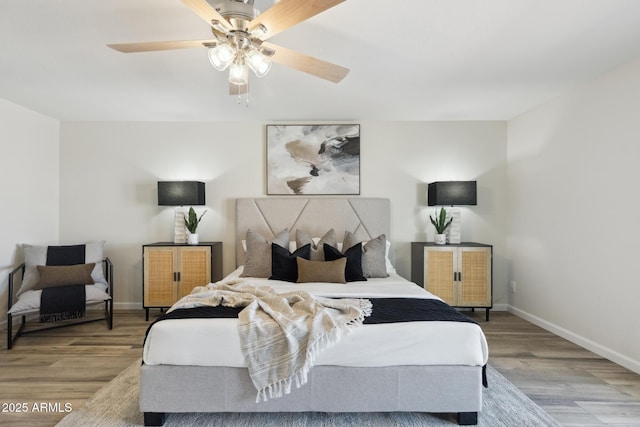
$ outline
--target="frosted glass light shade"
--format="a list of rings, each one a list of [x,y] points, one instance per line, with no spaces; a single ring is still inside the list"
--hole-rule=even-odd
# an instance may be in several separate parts
[[[208,53],[209,59],[213,67],[220,71],[225,70],[233,61],[235,57],[235,50],[229,44],[223,43],[209,49]]]
[[[257,77],[262,77],[268,73],[271,67],[271,62],[266,56],[261,53],[257,51],[253,50],[246,54],[247,62],[252,71],[254,72]]]
[[[230,66],[229,77],[229,82],[236,85],[248,85],[248,67],[243,63],[239,62],[235,62]]]

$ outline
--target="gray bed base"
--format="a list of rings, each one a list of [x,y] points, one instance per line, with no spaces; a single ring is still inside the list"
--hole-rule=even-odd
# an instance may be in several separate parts
[[[409,366],[365,368],[330,366],[317,366],[311,369],[308,383],[281,398],[255,403],[257,391],[251,381],[246,368],[157,365],[142,365],[140,381],[140,406],[146,426],[162,426],[166,413],[247,412],[409,412],[456,413],[458,423],[462,425],[477,425],[477,413],[482,409],[482,368],[469,366]]]
[[[373,368],[360,368],[329,366],[315,366],[309,374],[309,383],[282,398],[255,404],[256,391],[245,368],[156,365],[143,365],[141,369],[140,410],[144,413],[145,425],[163,425],[165,413],[205,412],[407,412],[458,413],[458,424],[467,425],[477,424],[477,414],[482,408],[482,367],[460,366],[408,366]],[[299,228],[314,236],[322,236],[330,225],[341,240],[345,231],[350,231],[363,240],[370,240],[383,233],[390,239],[390,199],[379,198],[291,197],[236,199],[235,237],[236,265],[243,265],[245,256],[240,243],[249,227],[269,239],[285,227],[289,229],[291,240],[295,240],[295,230]]]

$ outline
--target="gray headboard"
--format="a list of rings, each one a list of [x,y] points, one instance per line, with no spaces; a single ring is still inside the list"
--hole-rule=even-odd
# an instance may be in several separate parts
[[[248,228],[256,231],[269,240],[276,234],[285,228],[290,230],[290,240],[295,240],[295,231],[300,228],[314,237],[320,237],[331,228],[335,230],[340,242],[345,231],[353,231],[360,240],[368,240],[384,233],[390,241],[390,206],[389,199],[377,198],[241,198],[236,201],[236,266],[244,265],[244,253],[241,242],[245,238]]]

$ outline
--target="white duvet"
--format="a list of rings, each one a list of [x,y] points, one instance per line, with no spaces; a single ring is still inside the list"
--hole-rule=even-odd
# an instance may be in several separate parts
[[[426,321],[365,325],[354,329],[336,344],[318,355],[315,365],[328,365],[354,367],[376,367],[410,365],[458,365],[481,366],[488,362],[488,348],[484,334],[477,324],[462,322],[431,322]],[[143,360],[147,364],[247,367],[241,351],[236,319],[177,319],[155,323],[150,330],[143,349]],[[396,274],[384,279],[370,279],[365,282],[350,282],[346,284],[312,283],[301,284],[245,277],[247,284],[270,286],[278,292],[286,292],[301,288],[315,295],[333,297],[382,298],[386,297],[439,298]],[[225,279],[236,279],[243,269],[239,268]]]

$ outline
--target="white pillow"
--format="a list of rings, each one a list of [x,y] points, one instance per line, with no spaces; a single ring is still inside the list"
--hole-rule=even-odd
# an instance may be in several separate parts
[[[386,240],[386,244],[385,259],[387,273],[391,274],[395,274],[396,270],[392,264],[389,257],[390,248],[391,244],[389,240]]]

